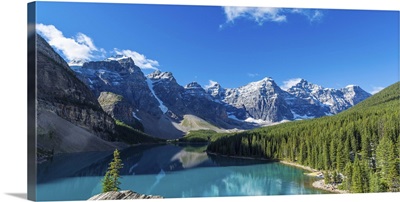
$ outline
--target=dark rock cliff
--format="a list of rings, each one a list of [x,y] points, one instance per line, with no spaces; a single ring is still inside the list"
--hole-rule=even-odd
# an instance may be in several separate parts
[[[69,152],[110,149],[114,146],[107,141],[112,141],[115,128],[115,123],[112,117],[103,111],[97,100],[96,96],[92,93],[86,85],[78,79],[68,65],[51,47],[40,35],[37,35],[37,60],[37,70],[36,74],[37,80],[37,103],[38,135],[38,148],[44,151],[61,152]],[[88,141],[83,141],[92,139],[92,144],[99,144],[94,146]],[[79,138],[81,142],[76,141]],[[68,125],[70,127],[63,127]]]

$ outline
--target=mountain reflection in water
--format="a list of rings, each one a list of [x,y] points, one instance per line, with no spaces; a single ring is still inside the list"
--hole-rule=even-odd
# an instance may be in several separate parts
[[[161,195],[167,198],[221,196],[281,195],[294,194],[318,194],[323,192],[309,187],[312,179],[304,175],[302,170],[275,162],[269,162],[261,160],[240,159],[210,155],[204,152],[207,146],[168,145],[144,145],[128,148],[121,151],[120,155],[124,165],[120,172],[121,178],[121,189],[129,189],[144,194]],[[93,152],[59,155],[54,157],[52,161],[38,165],[38,200],[85,200],[101,191],[101,181],[113,157],[113,151],[106,152]]]

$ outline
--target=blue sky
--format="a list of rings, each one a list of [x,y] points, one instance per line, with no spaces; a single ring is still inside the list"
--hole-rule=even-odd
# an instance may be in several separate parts
[[[172,72],[180,85],[184,85],[195,80],[205,87],[210,81],[216,81],[226,88],[238,87],[265,77],[272,77],[281,87],[299,77],[324,87],[341,88],[351,84],[359,85],[368,92],[376,91],[399,80],[399,12],[389,11],[281,9],[273,8],[256,8],[204,6],[189,6],[87,3],[37,2],[37,29],[67,61],[77,57],[92,60],[102,60],[119,52],[133,57],[137,65],[147,74],[157,69]]]

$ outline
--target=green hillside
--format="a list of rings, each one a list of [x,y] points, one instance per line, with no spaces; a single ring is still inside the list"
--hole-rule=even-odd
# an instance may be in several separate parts
[[[388,105],[397,105],[397,110],[399,110],[400,91],[400,82],[398,82],[384,89],[380,92],[361,102],[355,106],[344,112],[350,112],[354,111],[361,110],[372,107],[381,107],[381,105],[387,106]]]
[[[179,142],[196,143],[207,143],[210,141],[214,141],[222,137],[234,135],[234,133],[218,133],[212,130],[194,130],[196,131],[191,131],[186,135],[178,140]]]
[[[139,130],[132,127],[133,126],[128,125],[121,121],[117,120],[116,121],[116,131],[115,138],[126,143],[131,144],[152,143],[164,143],[167,141],[166,140],[151,136]]]
[[[328,177],[327,182],[341,184],[341,188],[356,192],[400,192],[400,112],[400,83],[398,82],[365,100],[352,108],[336,115],[311,120],[297,121],[266,127],[244,132],[231,136],[223,137],[211,143],[208,147],[208,151],[235,156],[246,156],[288,160],[321,170],[325,170]]]

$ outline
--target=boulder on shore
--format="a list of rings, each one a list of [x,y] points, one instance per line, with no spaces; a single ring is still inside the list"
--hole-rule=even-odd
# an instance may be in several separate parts
[[[103,193],[93,196],[87,200],[121,200],[140,199],[160,199],[164,198],[161,196],[157,196],[140,194],[129,190],[125,190],[121,191],[112,191],[104,193]]]

